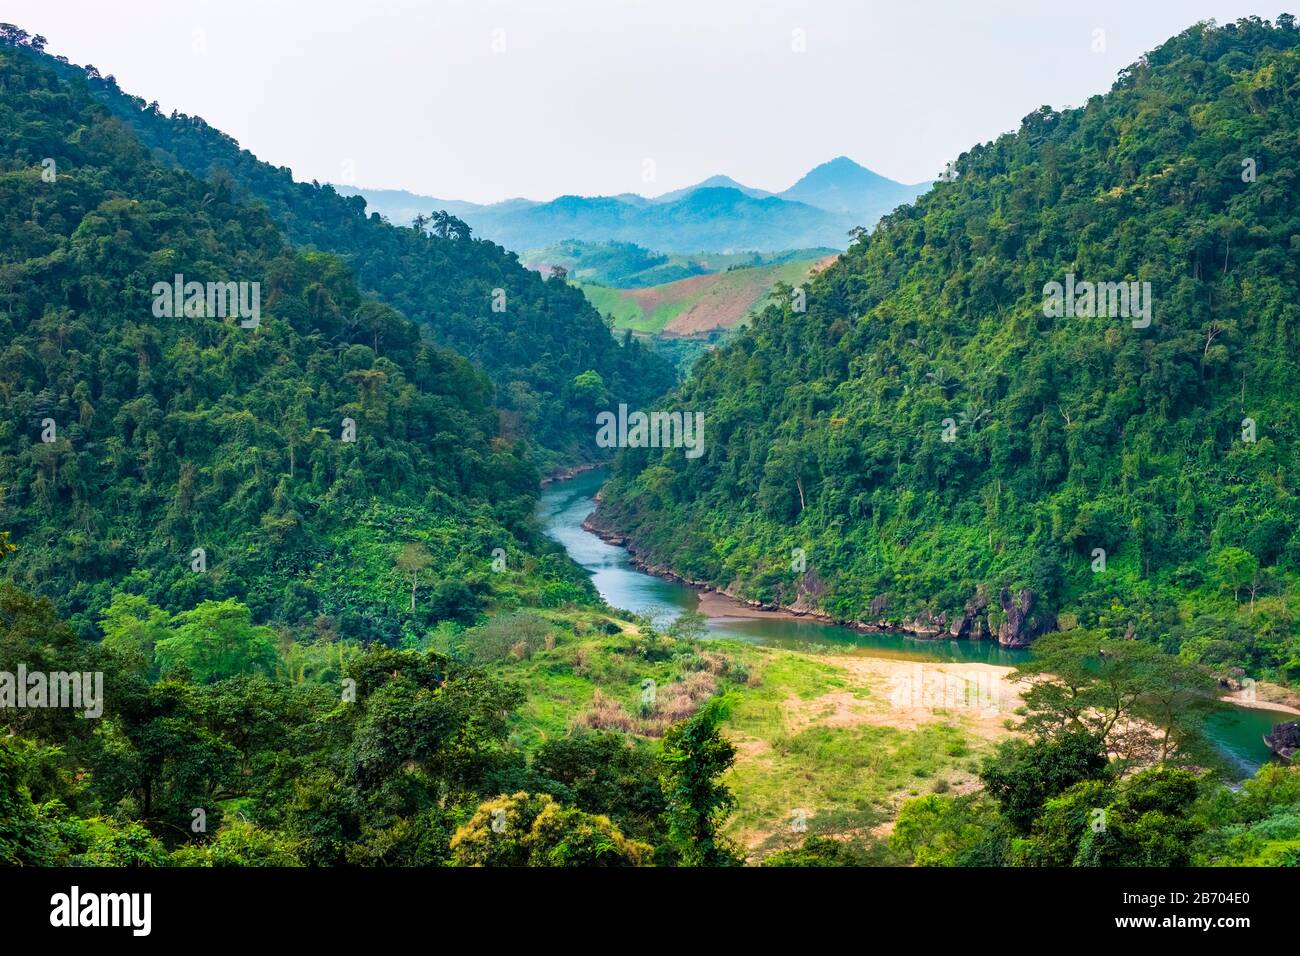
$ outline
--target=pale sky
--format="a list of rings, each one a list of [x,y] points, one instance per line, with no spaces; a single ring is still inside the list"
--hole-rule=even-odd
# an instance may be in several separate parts
[[[515,196],[546,200],[560,194],[661,193],[722,172],[752,186],[780,191],[817,163],[842,154],[904,183],[932,179],[950,158],[1015,126],[1039,105],[1076,106],[1109,88],[1119,70],[1165,39],[1201,19],[1230,20],[1253,14],[1273,19],[1285,7],[1242,0],[1106,0],[1078,3],[1020,0],[493,0],[311,0],[130,0],[2,0],[0,19],[46,37],[49,51],[113,74],[126,91],[208,120],[266,161],[291,167],[298,179],[404,189],[445,199],[492,201]],[[653,162],[654,181],[642,178]]]

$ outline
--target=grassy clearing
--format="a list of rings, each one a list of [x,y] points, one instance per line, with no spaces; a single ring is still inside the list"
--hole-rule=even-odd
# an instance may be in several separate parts
[[[930,792],[967,791],[978,784],[973,774],[980,756],[994,745],[987,727],[976,728],[968,715],[934,708],[917,717],[916,708],[896,709],[890,701],[886,662],[876,662],[879,672],[847,666],[853,661],[834,657],[816,658],[794,652],[763,648],[745,648],[741,651],[761,678],[761,686],[740,692],[730,722],[740,754],[728,781],[739,802],[729,832],[756,856],[799,843],[807,835],[849,837],[887,832],[901,800]]]
[[[1009,732],[963,712],[895,706],[890,699],[891,662],[809,654],[731,642],[678,642],[667,659],[647,659],[632,650],[639,636],[632,623],[619,620],[620,634],[605,633],[611,618],[591,612],[550,612],[556,642],[522,659],[507,658],[492,665],[502,676],[522,686],[528,698],[515,717],[513,740],[528,749],[551,737],[565,734],[592,709],[597,692],[637,715],[643,680],[652,678],[661,690],[699,674],[700,654],[725,657],[731,674],[718,679],[719,690],[732,694],[735,702],[726,728],[739,753],[727,782],[739,801],[728,831],[755,859],[816,834],[847,838],[888,833],[901,800],[933,792],[966,792],[978,785],[974,772],[980,757]]]
[[[766,304],[771,289],[778,281],[796,285],[804,281],[822,260],[802,260],[778,264],[738,269],[693,277],[650,287],[622,289],[581,283],[582,291],[597,310],[614,318],[615,327],[644,333],[697,334],[744,324],[750,313]]]

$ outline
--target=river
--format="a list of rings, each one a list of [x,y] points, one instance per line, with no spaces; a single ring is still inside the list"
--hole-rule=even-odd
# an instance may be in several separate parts
[[[582,523],[595,507],[594,497],[607,476],[604,468],[551,484],[542,493],[538,514],[548,535],[562,545],[570,556],[591,573],[594,585],[608,605],[651,617],[658,625],[666,624],[682,612],[701,610],[700,593],[687,585],[650,575],[634,567],[626,550],[608,543],[582,528]],[[863,633],[846,627],[779,615],[757,615],[746,608],[728,612],[727,602],[709,602],[707,624],[709,635],[796,650],[948,662],[976,662],[1010,666],[1026,658],[1027,650],[1003,648],[994,641],[921,640],[902,634]],[[1261,738],[1276,723],[1296,719],[1284,712],[1220,704],[1210,715],[1204,733],[1245,777],[1271,757]]]

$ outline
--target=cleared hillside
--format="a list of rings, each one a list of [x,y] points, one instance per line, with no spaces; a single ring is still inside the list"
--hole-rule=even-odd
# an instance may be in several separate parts
[[[834,255],[815,260],[804,260],[760,267],[732,269],[724,272],[698,276],[647,288],[617,289],[582,283],[581,288],[599,312],[613,316],[616,328],[670,336],[690,336],[743,325],[751,313],[769,303],[773,288],[779,283],[796,286],[835,260]]]

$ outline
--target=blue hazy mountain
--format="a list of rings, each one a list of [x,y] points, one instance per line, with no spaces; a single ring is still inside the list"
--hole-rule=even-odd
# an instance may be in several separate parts
[[[667,253],[769,251],[806,247],[846,248],[850,228],[873,225],[880,217],[928,189],[930,183],[907,185],[879,175],[841,156],[814,168],[784,192],[776,194],[742,184],[727,176],[713,176],[698,184],[650,198],[634,194],[595,197],[566,195],[547,202],[516,199],[485,205],[413,194],[406,191],[340,187],[340,192],[363,195],[370,211],[379,213],[395,224],[409,224],[417,215],[443,209],[468,223],[476,234],[518,251],[543,248],[569,239],[590,242],[628,242]]]
[[[788,189],[777,195],[784,200],[804,203],[830,212],[853,215],[868,211],[878,211],[876,218],[899,205],[910,202],[930,184],[911,185],[900,183],[880,175],[858,164],[849,158],[841,156],[815,167]]]

